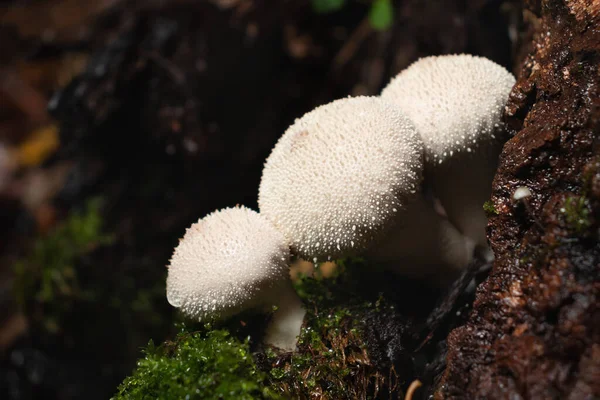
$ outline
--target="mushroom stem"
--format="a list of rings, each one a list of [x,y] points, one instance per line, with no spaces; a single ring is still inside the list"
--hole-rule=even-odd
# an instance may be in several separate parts
[[[444,285],[448,283],[458,275],[469,263],[473,255],[474,243],[466,238],[445,218],[439,215],[425,199],[421,198],[411,203],[391,231],[368,251],[367,256],[385,267],[404,275],[425,278],[435,284]]]
[[[301,331],[304,317],[306,312],[301,301],[290,282],[286,282],[282,287],[275,299],[277,305],[277,309],[273,314],[265,332],[264,343],[274,346],[284,351],[291,352],[295,350],[297,343],[297,339]]]
[[[430,178],[436,196],[441,202],[447,214],[449,220],[462,234],[471,239],[478,245],[487,247],[486,229],[487,223],[487,218],[483,209],[483,204],[491,197],[491,187],[497,164],[497,159],[502,146],[500,142],[486,149],[479,149],[471,153],[463,154],[462,158],[450,158],[444,162],[443,168],[431,167],[426,169],[426,179]]]

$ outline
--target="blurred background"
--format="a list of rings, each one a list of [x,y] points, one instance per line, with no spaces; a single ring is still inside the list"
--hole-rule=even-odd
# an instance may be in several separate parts
[[[483,55],[511,69],[520,56],[513,51],[519,43],[520,5],[506,0],[391,0],[188,0],[138,1],[120,0],[4,0],[0,2],[0,399],[107,399],[132,368],[150,338],[159,343],[173,333],[173,313],[165,298],[166,267],[172,251],[188,225],[215,209],[240,204],[256,208],[257,190],[263,163],[279,136],[293,120],[316,106],[347,95],[376,95],[392,76],[421,56],[462,52]]]

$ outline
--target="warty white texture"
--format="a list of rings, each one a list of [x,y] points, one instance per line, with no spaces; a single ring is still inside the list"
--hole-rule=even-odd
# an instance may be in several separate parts
[[[265,164],[259,190],[259,209],[287,238],[293,251],[308,260],[324,260],[363,251],[379,236],[394,224],[394,219],[418,193],[423,169],[422,159],[423,145],[413,125],[407,117],[392,106],[375,97],[356,97],[340,99],[319,107],[299,118],[287,130],[277,143]]]
[[[167,287],[167,298],[170,304],[180,309],[186,315],[199,320],[207,318],[224,318],[246,309],[276,304],[276,298],[282,285],[289,284],[289,248],[283,235],[278,231],[263,217],[256,212],[244,207],[236,207],[216,211],[199,220],[188,229],[175,250],[168,268]]]
[[[496,134],[501,126],[501,115],[515,81],[514,76],[503,67],[485,58],[464,54],[456,55],[434,56],[419,59],[397,75],[383,90],[381,98],[395,104],[412,119],[424,142],[428,162],[440,164],[461,152],[471,153],[487,143],[497,141]]]

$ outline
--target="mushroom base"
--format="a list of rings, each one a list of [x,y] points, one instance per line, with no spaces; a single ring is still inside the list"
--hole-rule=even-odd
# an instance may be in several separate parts
[[[445,160],[440,164],[431,166],[426,169],[426,181],[430,181],[434,194],[440,201],[444,208],[450,222],[463,234],[474,241],[478,245],[487,246],[486,228],[488,220],[483,208],[484,203],[490,198],[492,183],[496,169],[498,156],[503,145],[499,142],[486,149],[476,149],[471,153],[463,152],[462,156]]]
[[[273,314],[265,333],[264,342],[267,344],[288,352],[294,351],[297,344],[298,336],[300,335],[304,317],[306,312],[300,299],[290,283],[286,283],[278,293],[276,299],[277,309]]]
[[[474,243],[463,236],[448,220],[436,213],[431,205],[421,198],[412,203],[400,216],[396,226],[367,252],[367,257],[381,264],[387,268],[402,275],[423,278],[437,286],[444,286],[453,280],[468,264],[472,258]]]

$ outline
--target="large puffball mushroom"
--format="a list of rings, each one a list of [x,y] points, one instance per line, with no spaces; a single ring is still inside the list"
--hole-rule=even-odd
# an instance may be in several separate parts
[[[426,156],[426,175],[452,223],[464,234],[477,244],[487,246],[485,228],[487,221],[482,205],[491,195],[491,185],[502,144],[500,136],[503,130],[501,115],[515,81],[513,75],[501,66],[485,58],[462,54],[422,58],[397,75],[382,92],[381,98],[398,106],[414,123],[425,144]]]
[[[297,120],[285,133],[275,146],[265,165],[259,191],[260,212],[285,234],[295,252],[307,260],[324,260],[359,253],[386,264],[399,273],[423,277],[437,274],[436,270],[459,269],[465,266],[469,258],[468,250],[463,236],[426,203],[420,190],[423,165],[423,144],[411,121],[392,105],[372,96],[341,99],[315,109]]]
[[[303,258],[310,260],[325,260],[363,251],[380,235],[391,227],[394,217],[417,197],[422,171],[422,143],[411,122],[392,106],[374,97],[356,97],[340,99],[319,107],[299,118],[287,130],[277,143],[265,164],[259,190],[259,206],[261,214],[270,220],[287,237],[293,251]]]
[[[265,342],[290,352],[295,348],[304,315],[304,309],[291,284],[289,273],[289,248],[283,235],[258,213],[244,207],[234,207],[214,212],[203,218],[189,228],[174,251],[168,270],[167,285],[167,299],[171,305],[180,309],[185,315],[198,320],[226,318],[247,309],[271,310],[274,305],[278,307],[274,314],[267,329]]]

